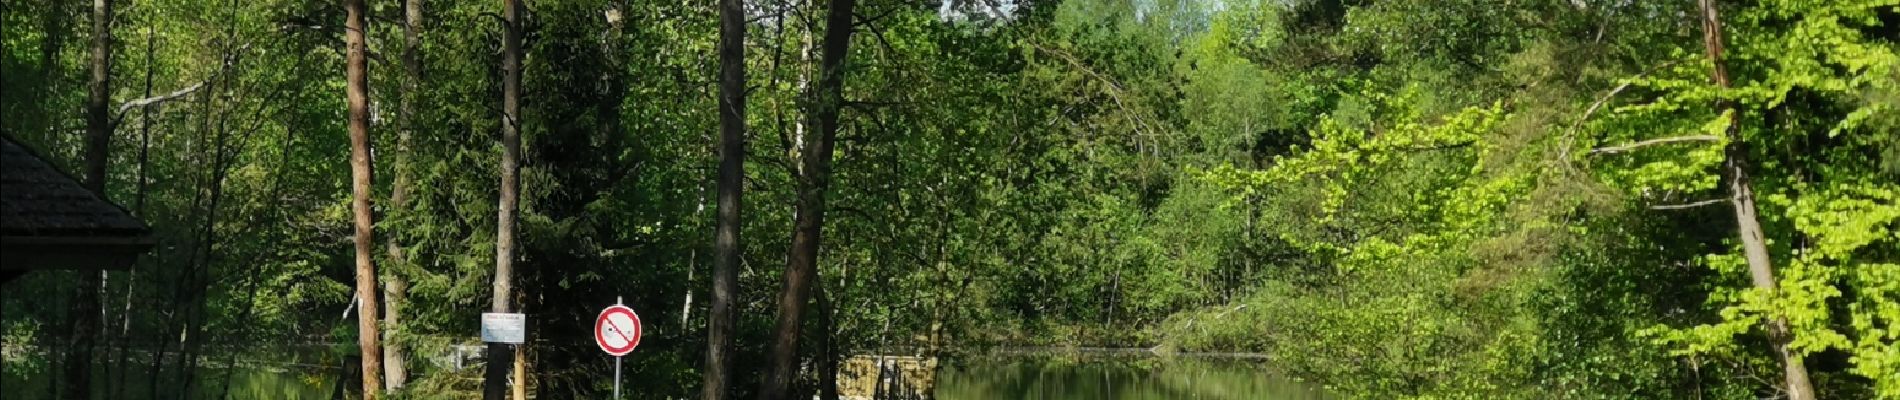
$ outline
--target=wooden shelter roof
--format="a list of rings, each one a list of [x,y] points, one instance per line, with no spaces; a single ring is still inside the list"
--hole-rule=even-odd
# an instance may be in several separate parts
[[[77,180],[10,136],[0,135],[0,246],[4,246],[4,256],[0,258],[0,270],[6,271],[9,278],[25,271],[48,269],[124,269],[153,244],[150,228],[123,208],[96,195],[82,186]]]

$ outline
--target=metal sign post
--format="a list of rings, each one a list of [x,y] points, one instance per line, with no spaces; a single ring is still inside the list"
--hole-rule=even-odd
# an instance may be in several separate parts
[[[638,316],[629,308],[623,305],[621,299],[617,296],[615,304],[604,309],[597,318],[594,333],[597,345],[604,351],[615,358],[614,381],[614,399],[620,399],[621,387],[621,368],[623,356],[631,352],[639,343],[642,332],[641,324]]]
[[[625,355],[615,355],[614,383],[613,400],[621,400],[621,381],[622,361]],[[616,306],[623,306],[623,300],[620,296],[616,296]]]

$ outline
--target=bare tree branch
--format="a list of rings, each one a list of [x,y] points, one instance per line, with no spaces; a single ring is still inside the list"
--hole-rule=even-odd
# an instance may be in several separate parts
[[[1590,151],[1591,154],[1605,153],[1615,153],[1624,152],[1648,146],[1681,142],[1699,141],[1712,142],[1720,141],[1722,138],[1712,135],[1686,135],[1671,137],[1647,140],[1625,145],[1597,148]]]
[[[1634,79],[1639,79],[1645,76],[1651,71],[1662,69],[1673,65],[1677,62],[1673,61],[1647,68],[1631,79],[1627,79],[1614,88],[1598,98],[1572,126],[1567,129],[1562,139],[1562,143],[1559,149],[1560,153],[1560,160],[1566,168],[1574,171],[1575,167],[1571,162],[1569,153],[1574,142],[1577,131],[1597,112],[1610,100],[1625,90],[1634,83]]]
[[[1730,201],[1728,198],[1722,198],[1720,199],[1713,199],[1700,201],[1691,203],[1667,205],[1657,205],[1648,207],[1653,210],[1679,210],[1718,204]]]
[[[905,9],[901,7],[894,7],[886,11],[877,15],[873,16],[853,15],[859,18],[854,22],[854,26],[863,27],[873,26],[875,22],[880,21],[894,14],[898,11]]]
[[[1631,85],[1631,81],[1625,81],[1602,96],[1591,105],[1577,122],[1571,129],[1573,132],[1599,110],[1609,100],[1627,88]]]
[[[156,96],[138,99],[125,102],[119,107],[117,113],[122,114],[133,108],[142,107],[164,102],[188,95],[204,87],[209,80],[216,78],[213,76],[197,83],[172,92]]]
[[[1569,165],[1569,153],[1571,145],[1574,140],[1575,134],[1580,127],[1609,100],[1630,86],[1630,81],[1625,81],[1596,100],[1586,111],[1566,132],[1563,138],[1563,143],[1560,147],[1560,159],[1567,165]]]
[[[1124,90],[1121,85],[1111,78],[1100,73],[1091,68],[1084,62],[1072,54],[1036,44],[1031,44],[1035,49],[1062,59],[1075,68],[1089,75],[1094,78],[1105,86],[1103,92],[1108,95],[1118,108],[1123,112],[1123,116],[1134,122],[1137,134],[1150,135],[1147,131],[1151,131],[1147,120],[1144,115],[1127,106],[1123,99]]]
[[[186,96],[203,88],[206,84],[222,75],[232,67],[232,55],[228,53],[223,56],[222,65],[208,76],[196,83],[166,94],[127,101],[120,105],[111,124],[116,127],[126,116],[128,111],[134,108],[144,107],[154,105]],[[251,46],[248,42],[237,47],[236,51],[248,50]]]

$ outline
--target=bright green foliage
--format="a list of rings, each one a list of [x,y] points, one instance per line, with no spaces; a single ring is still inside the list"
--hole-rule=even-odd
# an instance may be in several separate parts
[[[1743,341],[1755,333],[1764,317],[1786,318],[1793,331],[1792,347],[1801,354],[1845,353],[1849,372],[1872,382],[1872,392],[1882,397],[1900,396],[1900,374],[1895,374],[1897,343],[1891,327],[1900,322],[1890,310],[1900,306],[1892,290],[1897,241],[1894,229],[1900,210],[1891,174],[1883,176],[1873,156],[1895,140],[1891,123],[1892,103],[1877,100],[1900,89],[1900,50],[1863,32],[1879,25],[1879,13],[1900,4],[1892,1],[1781,1],[1726,10],[1727,63],[1735,88],[1723,91],[1710,83],[1707,58],[1687,50],[1673,55],[1673,66],[1629,82],[1647,97],[1615,108],[1600,128],[1605,134],[1598,143],[1616,144],[1676,135],[1695,134],[1726,137],[1730,119],[1713,108],[1719,101],[1739,106],[1740,132],[1769,242],[1779,284],[1773,295],[1745,286],[1747,271],[1735,244],[1702,260],[1724,278],[1711,286],[1710,306],[1720,308],[1722,321],[1679,329],[1660,328],[1649,331],[1658,341],[1678,348],[1681,355],[1710,354],[1731,358],[1760,357],[1759,345]],[[1728,196],[1726,187],[1718,187],[1725,140],[1633,150],[1631,155],[1608,155],[1599,176],[1645,202],[1656,203]]]

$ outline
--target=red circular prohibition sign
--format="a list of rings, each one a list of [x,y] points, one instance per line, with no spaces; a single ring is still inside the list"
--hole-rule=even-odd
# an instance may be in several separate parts
[[[641,336],[642,329],[640,320],[633,310],[623,305],[614,305],[606,308],[597,316],[594,332],[596,342],[602,350],[613,356],[622,356],[632,351],[639,343]]]

